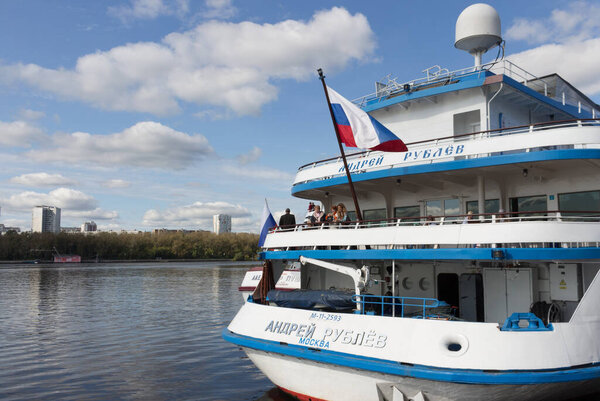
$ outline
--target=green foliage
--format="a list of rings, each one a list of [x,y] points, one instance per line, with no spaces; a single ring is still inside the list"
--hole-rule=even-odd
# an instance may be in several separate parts
[[[217,235],[210,232],[196,232],[186,233],[180,232],[125,234],[99,232],[94,234],[46,233],[25,233],[19,234],[10,232],[0,237],[0,260],[30,260],[34,259],[51,260],[54,247],[61,254],[73,254],[80,255],[84,260],[95,259],[103,260],[162,259],[221,259],[252,260],[256,259],[258,248],[258,235],[245,233],[228,233]]]

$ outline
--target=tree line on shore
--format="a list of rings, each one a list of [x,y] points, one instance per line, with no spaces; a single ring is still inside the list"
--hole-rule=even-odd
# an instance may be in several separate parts
[[[141,233],[136,234],[100,232],[91,235],[67,233],[25,233],[19,234],[10,232],[0,237],[0,260],[14,261],[19,260],[52,260],[55,251],[62,255],[79,255],[84,260],[183,259],[217,259],[256,260],[258,249],[258,235],[246,233],[226,233],[218,235],[211,232],[189,232]]]

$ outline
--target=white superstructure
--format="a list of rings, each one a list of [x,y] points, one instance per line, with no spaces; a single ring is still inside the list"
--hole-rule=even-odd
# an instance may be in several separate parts
[[[281,388],[303,400],[473,400],[561,400],[600,392],[600,133],[599,106],[557,74],[539,78],[506,60],[481,64],[481,53],[501,42],[499,19],[491,6],[479,4],[467,8],[457,21],[456,46],[475,55],[475,66],[453,72],[438,66],[426,69],[426,77],[403,82],[395,79],[376,84],[376,92],[356,100],[357,104],[404,140],[409,150],[404,153],[358,152],[347,159],[364,220],[347,223],[273,228],[267,236],[260,256],[265,262],[259,289],[248,299],[222,336],[243,348],[256,366]],[[342,160],[338,156],[301,166],[292,185],[293,196],[321,202],[325,211],[342,202],[351,210],[353,205]],[[262,292],[268,279],[276,283],[291,266],[300,262],[300,290]]]

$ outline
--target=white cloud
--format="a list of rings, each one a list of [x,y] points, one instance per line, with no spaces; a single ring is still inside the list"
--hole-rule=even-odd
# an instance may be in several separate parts
[[[553,42],[564,43],[576,41],[582,41],[596,37],[600,34],[600,5],[581,1],[569,2],[565,9],[556,9],[552,10],[549,16],[539,19],[517,18],[508,29],[505,36],[509,40],[523,40],[533,44],[539,44],[549,42]]]
[[[237,9],[233,5],[231,0],[205,0],[206,10],[202,13],[203,17],[208,18],[223,19],[227,19],[233,17],[237,13]]]
[[[10,179],[10,182],[31,187],[42,187],[61,186],[65,186],[76,185],[77,182],[63,176],[59,174],[50,174],[43,172],[38,173],[24,174]]]
[[[53,147],[41,150],[32,150],[27,153],[31,158],[38,162],[56,162],[92,164],[104,166],[120,166],[125,165],[143,167],[154,167],[166,169],[181,169],[212,154],[213,150],[204,136],[198,134],[190,135],[180,132],[156,122],[141,122],[121,132],[107,135],[97,135],[81,132],[69,134],[56,134],[52,135]]]
[[[25,220],[19,219],[10,218],[8,219],[3,219],[1,223],[5,225],[7,227],[18,227],[22,230],[24,230],[26,225],[31,223],[31,221],[27,222]]]
[[[258,147],[254,146],[249,152],[244,154],[238,155],[236,159],[241,165],[245,165],[256,161],[260,158],[262,154],[262,150]]]
[[[127,181],[119,179],[113,179],[102,182],[102,186],[109,188],[127,188],[131,186],[131,183]]]
[[[212,223],[213,215],[218,214],[227,214],[232,216],[232,220],[251,217],[251,214],[246,207],[225,202],[196,202],[190,205],[187,205],[161,211],[153,209],[146,211],[143,217],[143,224],[147,226],[156,227],[183,227],[208,228],[212,229]]]
[[[9,198],[1,199],[2,205],[11,210],[18,210],[23,211],[28,210],[37,205],[51,205],[70,210],[80,211],[87,210],[92,210],[96,208],[97,203],[94,198],[80,191],[67,188],[59,188],[47,193],[40,193],[31,191],[27,191],[12,195]]]
[[[24,120],[31,121],[33,121],[38,120],[46,116],[45,112],[28,109],[21,109],[19,112],[20,117]]]
[[[283,181],[287,184],[291,182],[294,176],[286,172],[271,168],[265,167],[254,167],[250,168],[242,166],[238,166],[238,167],[226,164],[222,167],[223,171],[228,174],[234,176],[257,180],[268,180]]]
[[[84,220],[112,220],[120,217],[116,211],[107,211],[100,208],[96,208],[92,210],[83,210],[79,211],[75,210],[69,210],[61,211],[62,215],[66,217],[77,218]]]
[[[304,80],[315,76],[316,67],[322,67],[328,72],[343,69],[351,60],[370,60],[375,47],[374,35],[365,16],[359,13],[352,15],[344,7],[316,12],[310,21],[287,20],[274,24],[260,24],[249,22],[231,23],[213,20],[201,24],[189,31],[168,34],[160,43],[146,42],[132,43],[80,57],[73,69],[52,69],[33,64],[17,64],[0,66],[0,77],[4,83],[22,82],[31,86],[66,98],[84,101],[104,109],[147,112],[163,115],[180,111],[180,102],[188,102],[209,108],[216,107],[230,110],[239,115],[258,114],[262,106],[277,97],[277,89],[271,82],[276,79]]]
[[[202,110],[197,112],[192,115],[200,119],[207,119],[213,121],[225,120],[233,118],[233,113],[229,110],[225,110],[224,112],[211,109]]]
[[[4,122],[0,121],[0,145],[3,145],[17,147],[31,147],[32,143],[44,140],[45,136],[41,129],[25,121]]]
[[[596,38],[577,43],[563,44],[547,44],[536,48],[512,55],[508,58],[514,63],[528,71],[534,72],[536,75],[541,76],[556,72],[587,95],[595,95],[600,93],[600,76],[596,73],[600,64],[600,38]]]
[[[260,231],[260,223],[257,218],[249,217],[237,218],[233,217],[232,220],[232,232],[251,232],[256,233]]]
[[[597,68],[600,63],[600,5],[583,2],[572,2],[567,5],[565,9],[554,9],[547,17],[540,19],[529,19],[519,18],[507,29],[506,39],[520,40],[542,45],[510,56],[507,58],[522,68],[540,76],[552,73],[558,73],[588,95],[594,95],[600,93],[600,78],[597,73]]]
[[[115,223],[109,223],[105,224],[98,224],[97,227],[99,231],[120,231],[124,228],[119,224]]]
[[[91,196],[80,191],[67,188],[59,188],[47,193],[42,193],[31,191],[27,191],[12,195],[7,198],[0,198],[0,205],[7,210],[17,212],[31,212],[32,207],[40,205],[47,205],[56,206],[61,208],[61,217],[70,218],[104,220],[111,220],[119,217],[117,211],[107,211],[97,207],[97,201]]]
[[[131,0],[130,5],[126,6],[109,7],[108,14],[114,16],[125,22],[132,19],[154,19],[160,16],[176,16],[181,17],[189,12],[189,0]]]

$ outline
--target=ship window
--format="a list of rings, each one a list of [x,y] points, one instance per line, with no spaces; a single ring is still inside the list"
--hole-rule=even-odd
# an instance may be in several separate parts
[[[558,194],[559,210],[561,211],[569,211],[580,212],[584,211],[595,212],[600,212],[600,191],[588,191],[584,192]],[[563,213],[563,215],[587,215],[584,213]]]
[[[484,209],[485,213],[497,213],[500,208],[499,203],[499,199],[485,199]],[[470,211],[475,214],[479,214],[478,201],[466,201],[466,210],[467,214]]]
[[[420,208],[417,204],[417,206],[413,206],[399,207],[394,208],[394,217],[409,221],[414,220],[418,220],[420,216]]]
[[[436,216],[440,216],[442,215],[442,211],[443,201],[441,200],[434,200],[430,201],[426,201],[426,215]]]
[[[364,210],[363,213],[363,219],[366,220],[377,220],[368,223],[368,226],[378,225],[381,221],[386,219],[386,209],[373,209],[369,210]]]
[[[460,212],[460,203],[458,199],[446,199],[444,200],[432,200],[426,202],[426,215],[437,216],[457,216]],[[450,217],[446,220],[454,220],[459,217]]]
[[[547,211],[547,199],[546,195],[541,195],[537,196],[531,196],[512,198],[510,200],[510,212]],[[528,214],[522,214],[516,215],[520,217],[539,215],[545,215],[545,213],[532,213]]]
[[[458,199],[448,199],[444,201],[444,215],[447,216],[456,216],[454,217],[447,218],[447,220],[455,220],[459,217],[456,217],[459,213],[460,204]]]
[[[459,135],[463,134],[476,132],[480,131],[480,110],[475,110],[456,114],[453,116],[454,130],[454,135]]]

